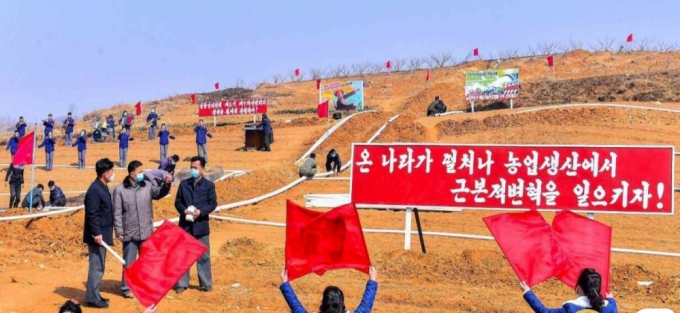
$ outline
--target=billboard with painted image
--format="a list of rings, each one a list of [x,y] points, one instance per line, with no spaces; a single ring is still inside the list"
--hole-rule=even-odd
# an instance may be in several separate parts
[[[321,96],[320,103],[327,101],[329,101],[329,111],[349,111],[353,110],[360,111],[364,109],[364,88],[363,81],[349,81],[351,82],[339,83],[335,83],[323,86],[319,89]]]
[[[518,97],[519,93],[519,68],[513,68],[509,69],[494,69],[482,71],[466,72],[465,83],[465,96],[467,101],[498,100],[513,99]]]

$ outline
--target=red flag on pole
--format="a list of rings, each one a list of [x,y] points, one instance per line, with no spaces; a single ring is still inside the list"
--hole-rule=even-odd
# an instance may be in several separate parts
[[[17,150],[12,161],[13,165],[33,165],[33,156],[35,145],[35,132],[30,132],[30,133],[21,138],[18,144]]]
[[[319,90],[320,88],[321,83],[321,79],[317,79],[316,82],[316,89]]]
[[[554,61],[553,55],[549,55],[547,58],[547,62],[549,67],[553,67]]]
[[[126,282],[134,295],[144,307],[159,303],[167,293],[202,255],[206,252],[208,248],[172,222],[166,221],[142,244],[139,259],[132,263],[130,267],[124,270]]]
[[[296,71],[294,72],[295,76],[299,76],[300,74],[300,69],[299,68],[294,70]]]
[[[219,82],[217,82],[214,84],[214,88],[217,90],[219,90],[220,87]]]
[[[626,42],[631,43],[633,40],[633,35],[632,33],[628,35],[626,41]]]
[[[386,69],[390,70],[391,68],[391,62],[389,59],[386,63]]]
[[[329,102],[328,100],[324,102],[319,104],[317,108],[317,116],[320,118],[325,118],[329,116]]]
[[[479,56],[479,52],[478,48],[474,48],[473,51],[473,56]]]
[[[426,75],[426,81],[429,81],[430,79],[430,69],[428,69]]]
[[[142,114],[142,112],[141,101],[139,102],[135,105],[136,112],[136,116],[137,114],[138,116]]]
[[[192,104],[195,104],[196,102],[196,96],[195,94],[191,94],[190,96]]]

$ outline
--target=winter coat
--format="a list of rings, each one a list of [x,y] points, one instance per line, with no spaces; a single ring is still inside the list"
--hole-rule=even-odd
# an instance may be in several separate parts
[[[20,140],[19,138],[13,136],[9,139],[7,144],[6,146],[6,150],[10,150],[11,154],[16,154]]]
[[[5,178],[5,182],[7,182],[12,185],[15,185],[20,184],[18,185],[24,184],[24,168],[22,167],[17,167],[12,164],[10,164],[10,166],[7,171]]]
[[[65,120],[66,128],[66,133],[72,133],[74,129],[74,124],[75,122],[73,118],[68,118]]]
[[[202,126],[197,126],[194,129],[195,134],[196,132],[196,143],[199,144],[205,144],[207,141],[206,137],[207,135],[207,129],[205,126],[201,127]]]
[[[369,280],[366,285],[366,287],[360,304],[353,313],[367,313],[371,312],[377,291],[378,285],[377,281]],[[296,296],[295,292],[289,282],[285,282],[279,287],[292,313],[307,313],[306,309],[303,306]]]
[[[168,130],[161,130],[158,134],[159,140],[159,144],[162,145],[168,145],[169,143],[169,138],[170,134]]]
[[[274,132],[273,131],[270,119],[268,118],[264,118],[258,125],[258,127],[263,127],[264,133],[266,135],[270,135]]]
[[[87,148],[87,135],[82,135],[77,138],[76,142],[72,144],[72,148],[73,147],[77,146],[79,152],[81,151],[85,151]]]
[[[209,223],[209,214],[213,212],[217,206],[217,201],[215,189],[215,184],[203,177],[195,183],[195,178],[190,178],[182,181],[177,191],[175,203],[175,207],[180,216],[179,226],[195,237],[205,236],[210,234]],[[201,212],[199,216],[195,218],[193,222],[186,221],[186,216],[184,212],[188,207],[192,205]]]
[[[133,183],[129,177],[126,177],[124,182],[114,188],[112,197],[114,221],[114,228],[116,237],[122,236],[124,241],[140,241],[145,240],[153,233],[153,205],[152,200],[156,200],[160,199],[168,194],[170,190],[170,185],[163,184],[159,186],[154,186],[143,181],[139,183],[135,182]]]
[[[85,218],[83,236],[83,242],[87,244],[96,245],[93,236],[102,235],[103,241],[113,247],[113,214],[111,194],[107,185],[102,182],[97,178],[90,186],[86,192],[84,201],[85,213]]]
[[[307,177],[315,175],[317,170],[317,164],[315,159],[310,157],[311,158],[307,158],[299,170],[299,174]]]
[[[334,157],[330,151],[327,155],[326,163],[325,164],[327,173],[328,172],[332,170],[339,173],[342,166],[341,160],[339,155],[336,151]]]
[[[576,313],[585,309],[591,308],[588,298],[583,296],[576,299],[565,302],[561,308],[555,308],[551,309],[544,306],[533,292],[530,290],[523,295],[525,300],[533,310],[536,313]],[[616,301],[612,298],[605,299],[605,305],[600,313],[618,313]]]
[[[53,190],[50,190],[50,196],[49,201],[51,205],[58,206],[64,206],[66,201],[66,197],[61,188],[57,186],[55,186]]]
[[[47,153],[54,152],[55,150],[56,139],[47,137],[47,138],[44,139],[42,144],[41,144],[37,147],[40,148],[45,147],[45,152]]]

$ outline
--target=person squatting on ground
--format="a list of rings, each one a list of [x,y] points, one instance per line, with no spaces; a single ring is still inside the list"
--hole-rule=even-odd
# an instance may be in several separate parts
[[[15,127],[15,131],[18,132],[19,132],[20,138],[24,136],[26,131],[27,125],[24,121],[24,119],[22,115],[19,119],[18,123],[16,123]]]
[[[332,149],[328,152],[325,166],[326,168],[326,172],[330,172],[331,170],[337,173],[339,173],[341,169],[342,165],[339,154],[337,153],[335,149]]]
[[[207,247],[209,249],[197,260],[197,269],[199,281],[199,290],[207,292],[212,290],[212,281],[209,236],[210,232],[209,223],[209,215],[217,208],[217,198],[215,188],[215,184],[204,177],[204,172],[206,160],[199,156],[191,158],[191,167],[190,171],[191,177],[182,181],[177,191],[175,203],[175,207],[180,216],[179,226]],[[190,279],[189,269],[174,287],[177,294],[181,293],[188,288]]]
[[[576,293],[579,297],[573,300],[565,302],[561,308],[549,309],[544,306],[530,288],[525,282],[521,282],[520,285],[524,292],[524,298],[535,313],[577,313],[586,309],[590,309],[602,313],[618,313],[617,304],[613,297],[609,292],[607,295],[607,299],[603,299],[600,294],[601,292],[601,275],[591,268],[587,268],[582,270],[577,281],[577,285],[575,288]]]
[[[13,165],[11,162],[5,177],[5,187],[9,184],[10,192],[9,208],[18,208],[19,203],[21,198],[21,190],[24,183],[24,165]]]
[[[436,96],[434,101],[428,106],[427,111],[427,116],[432,116],[436,114],[445,113],[447,109],[443,102],[443,101],[440,100],[439,96]]]
[[[324,291],[320,307],[317,313],[343,313],[348,312],[345,306],[344,295],[340,288],[333,286],[328,286]],[[360,304],[353,313],[367,313],[371,312],[377,291],[378,286],[377,279],[377,270],[372,265],[369,270],[369,278]],[[292,287],[288,281],[287,271],[284,271],[281,275],[281,281],[280,290],[292,313],[306,313],[308,312],[298,299]]]
[[[102,298],[100,292],[100,286],[105,270],[106,250],[102,245],[102,241],[110,246],[114,246],[113,235],[113,210],[111,194],[107,184],[113,182],[115,177],[113,170],[115,164],[110,160],[105,158],[98,161],[95,166],[96,178],[91,184],[86,192],[84,202],[85,212],[83,236],[83,242],[88,245],[89,263],[85,299],[87,305],[96,308],[105,308],[109,306],[109,299]]]
[[[161,129],[159,133],[158,133],[160,148],[160,160],[163,161],[167,156],[169,144],[169,139],[175,139],[175,137],[170,135],[170,134],[165,123],[161,124]]]
[[[81,169],[85,169],[86,160],[87,142],[87,135],[86,130],[82,129],[79,136],[76,141],[76,142],[72,144],[72,147],[78,147],[78,168]]]
[[[155,113],[155,108],[152,108],[150,113],[147,117],[146,121],[149,126],[148,141],[154,141],[155,139],[157,127],[157,122],[160,118],[156,112]]]
[[[54,181],[49,181],[48,183],[48,187],[50,190],[50,194],[49,201],[48,205],[51,207],[64,207],[66,204],[66,197],[61,188],[57,186],[56,185]]]
[[[22,136],[20,134],[18,131],[15,131],[13,135],[8,141],[6,147],[5,151],[9,150],[11,155],[11,159],[13,160],[16,153],[18,149],[20,140]]]
[[[63,123],[63,127],[65,131],[64,144],[65,146],[69,146],[72,145],[72,136],[74,129],[75,124],[75,120],[72,117],[72,113],[68,111],[67,117],[64,121]]]
[[[123,243],[123,257],[125,261],[124,269],[129,267],[137,258],[142,243],[153,234],[153,201],[164,197],[170,192],[170,176],[166,174],[161,185],[146,184],[141,161],[133,160],[127,167],[128,175],[123,182],[114,188],[112,200],[114,217],[114,229],[117,239]],[[121,293],[126,298],[134,298],[125,280],[124,270],[121,280]]]
[[[127,166],[127,158],[129,145],[129,141],[134,141],[134,138],[130,137],[130,133],[125,129],[122,129],[118,137],[119,145],[119,162],[120,167],[124,167],[123,168]]]
[[[45,148],[46,166],[46,171],[52,171],[53,169],[54,155],[56,143],[56,138],[54,138],[53,133],[49,132],[45,138],[44,138],[42,143],[37,147],[40,148]]]
[[[169,173],[173,178],[174,179],[176,164],[180,160],[179,156],[175,154],[175,155],[172,156],[167,158],[162,159],[158,169],[163,170]]]
[[[307,177],[308,179],[312,179],[316,173],[317,171],[317,164],[315,159],[316,155],[315,153],[311,153],[310,155],[305,161],[301,167],[300,166],[299,173],[300,177]]]
[[[271,122],[268,117],[267,114],[262,114],[262,120],[258,125],[257,123],[257,127],[262,127],[264,132],[264,150],[262,151],[271,151],[271,147],[270,146],[272,142],[273,144],[273,131],[272,127]]]
[[[198,125],[193,129],[196,134],[196,141],[198,153],[198,156],[204,158],[206,162],[208,162],[207,141],[206,137],[212,138],[212,135],[208,133],[208,131],[202,119],[200,119]]]
[[[31,192],[27,193],[22,202],[22,208],[30,208],[32,207],[41,210],[46,206],[46,203],[43,196],[44,187],[42,184],[38,184],[35,188],[33,188]]]

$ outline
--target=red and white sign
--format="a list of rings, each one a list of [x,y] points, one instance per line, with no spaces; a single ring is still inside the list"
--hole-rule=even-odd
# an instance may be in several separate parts
[[[452,208],[516,210],[535,208],[552,211],[566,209],[585,212],[632,213],[645,214],[674,214],[674,146],[578,146],[538,145],[532,146],[504,145],[384,144],[354,144],[352,154],[351,201],[359,207],[394,208],[414,207],[439,209]]]
[[[218,116],[226,116],[235,115],[254,114],[267,113],[268,99],[241,99],[237,100],[206,101],[199,104],[199,117]]]

